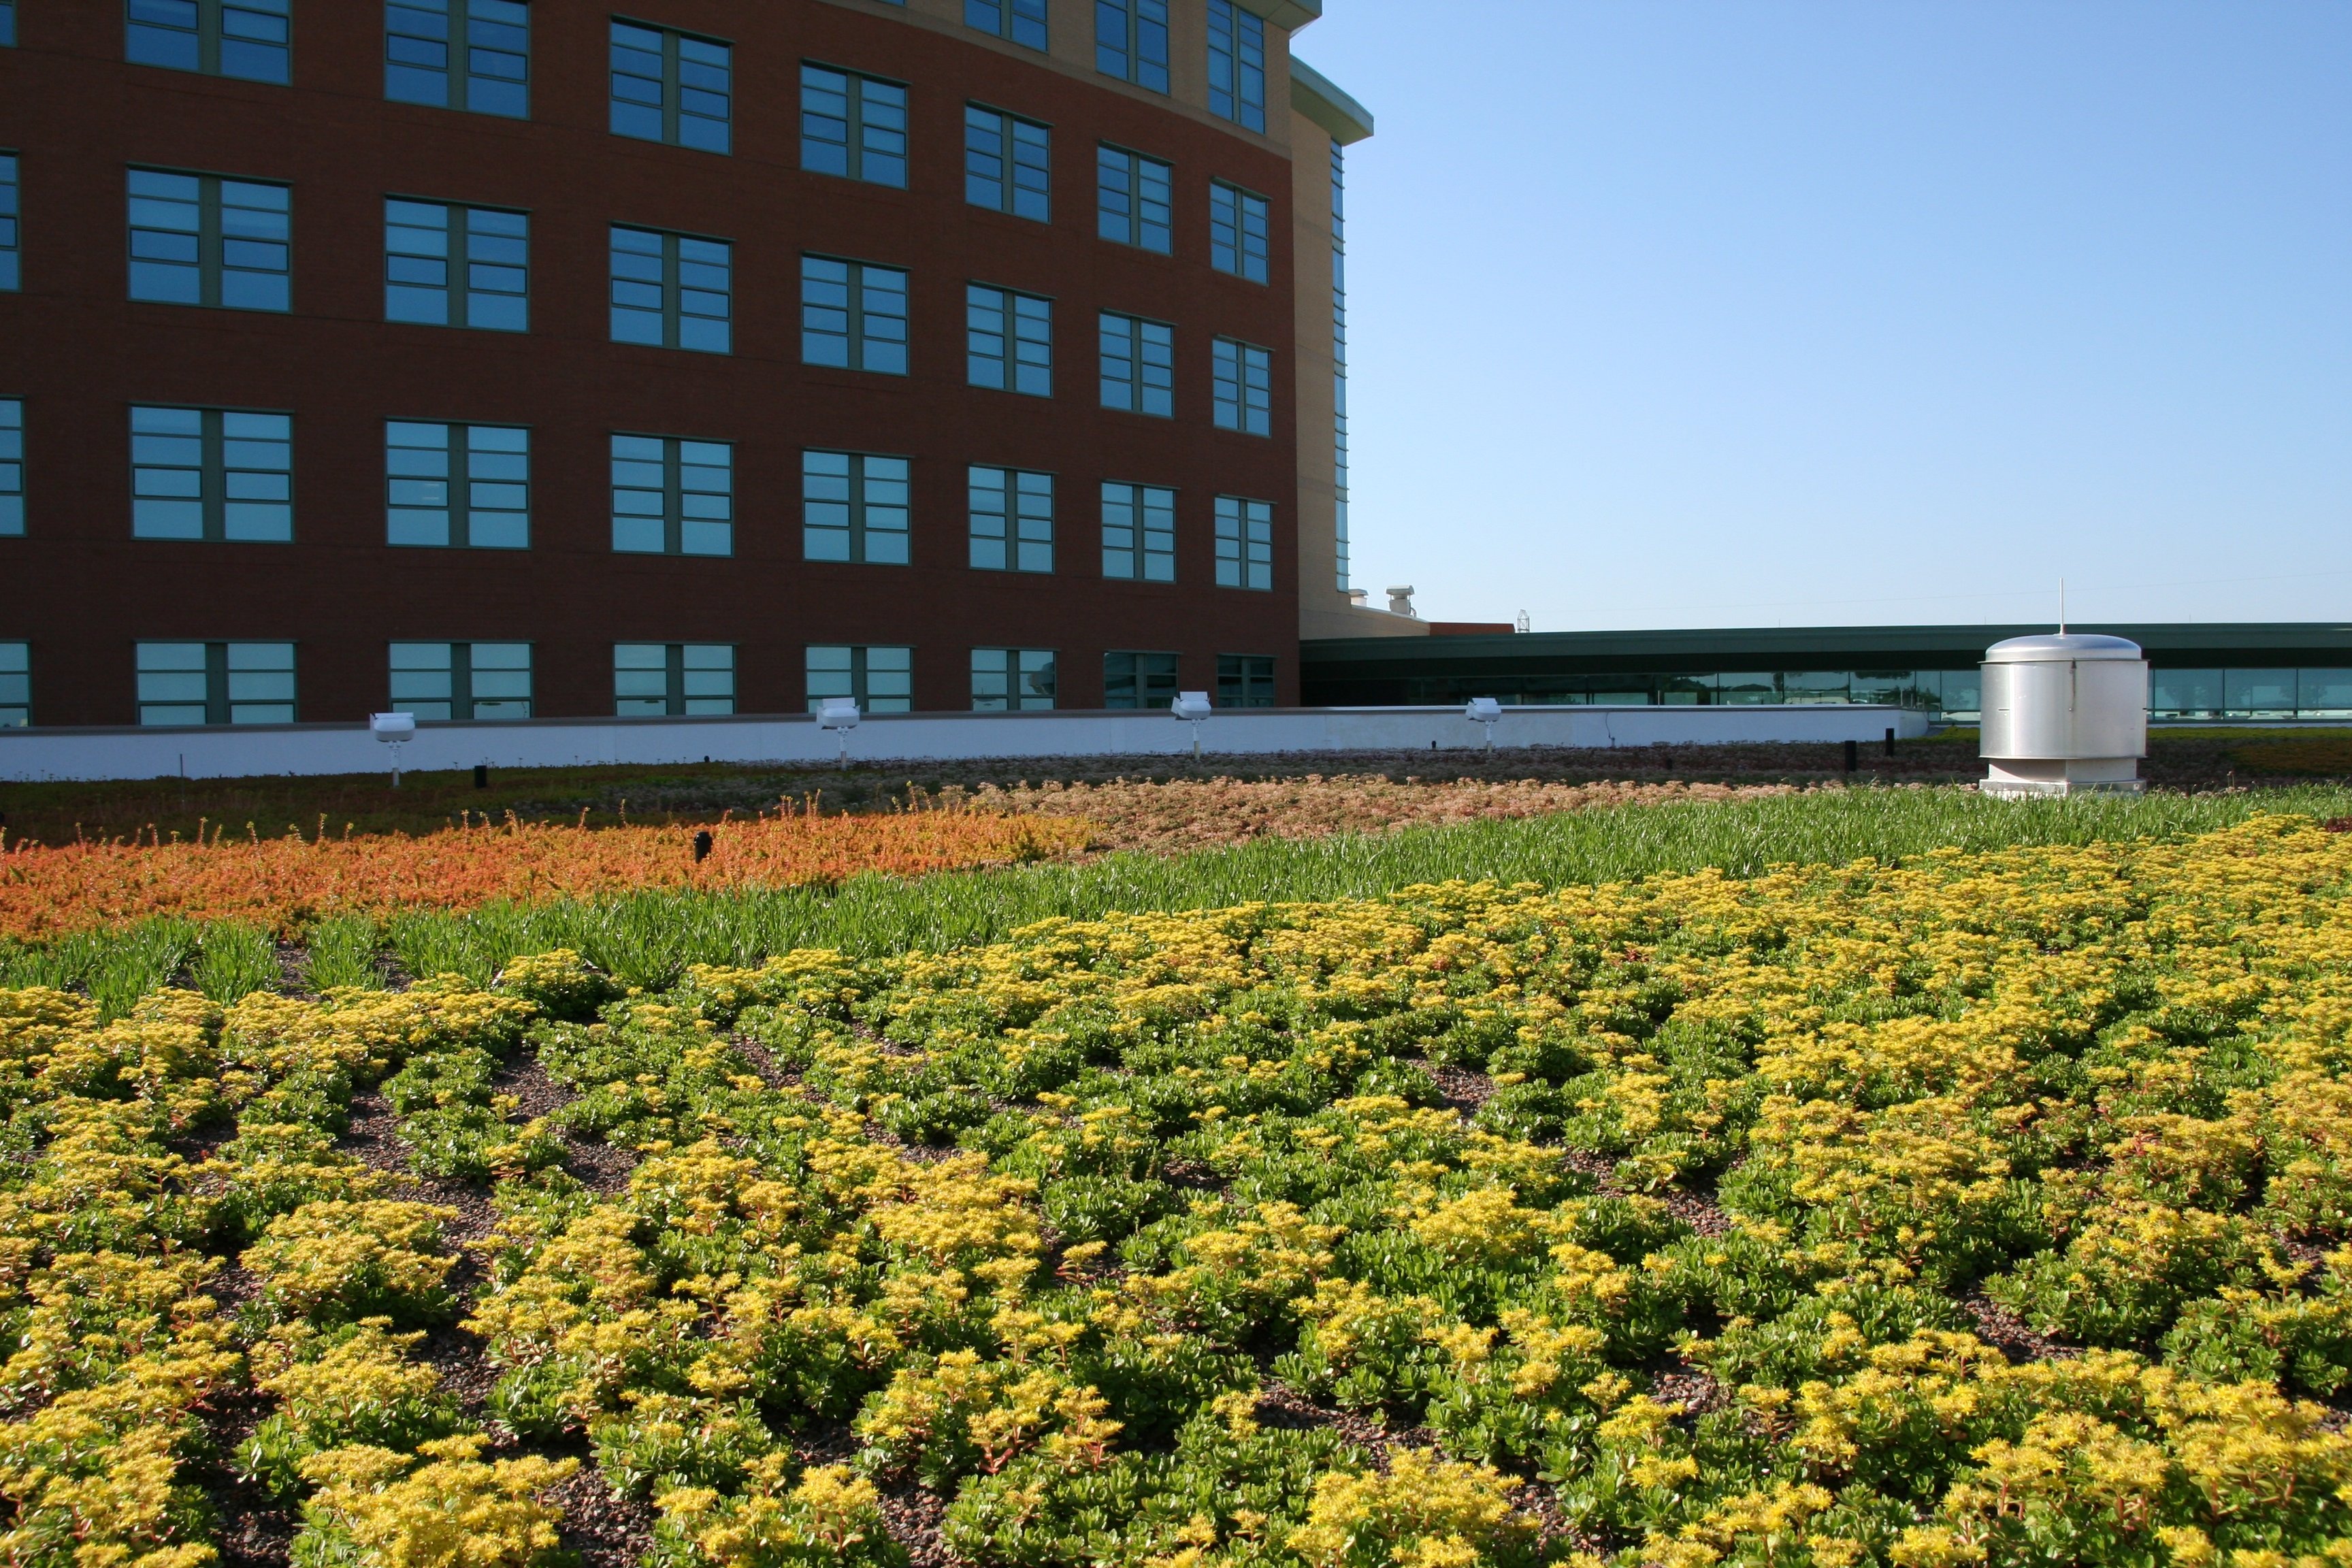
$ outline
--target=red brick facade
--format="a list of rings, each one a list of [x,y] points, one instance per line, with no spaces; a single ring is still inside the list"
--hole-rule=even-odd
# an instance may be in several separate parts
[[[801,708],[805,644],[912,644],[918,709],[966,709],[972,646],[1057,649],[1061,707],[1099,706],[1107,649],[1181,650],[1183,686],[1213,687],[1219,653],[1276,656],[1279,700],[1298,700],[1291,171],[1279,145],[953,31],[830,0],[658,0],[628,15],[731,41],[735,89],[732,156],[627,140],[606,131],[606,10],[543,0],[535,6],[529,122],[385,101],[383,7],[373,0],[295,0],[293,85],[274,87],[124,63],[121,0],[24,0],[17,48],[0,48],[0,148],[20,155],[24,289],[0,297],[0,395],[25,402],[27,534],[0,541],[0,637],[30,641],[37,724],[131,723],[138,639],[295,639],[303,720],[352,720],[386,704],[388,641],[530,640],[539,715],[611,713],[614,641],[735,643],[739,711]],[[293,186],[293,310],[285,316],[127,300],[124,170],[133,163],[285,182]],[[149,401],[289,411],[294,416],[294,543],[166,543],[131,538],[127,405]],[[383,422],[403,417],[530,426],[533,542],[528,552],[398,549],[385,545]],[[388,195],[524,209],[531,215],[531,330],[526,336],[384,322],[383,201]],[[730,560],[616,555],[610,547],[607,436],[620,430],[735,442],[736,551]],[[723,358],[609,342],[607,226],[619,221],[732,240],[734,353]],[[912,374],[900,379],[801,364],[799,258],[810,251],[901,266],[911,274]],[[798,462],[804,446],[913,458],[912,565],[803,562]],[[903,192],[801,172],[798,67],[806,58],[909,83],[912,174]],[[965,471],[971,462],[1045,469],[1057,474],[1055,573],[1024,576],[967,568]],[[1055,396],[1043,401],[966,385],[963,293],[975,280],[1054,298]],[[1047,226],[965,205],[961,115],[974,100],[1052,124],[1054,221]],[[1155,420],[1098,407],[1095,321],[1108,308],[1177,323],[1177,418]],[[1161,258],[1096,237],[1095,148],[1108,140],[1164,158],[1175,166],[1175,255]],[[1100,577],[1099,481],[1169,484],[1180,490],[1178,582],[1153,585]],[[1209,184],[1220,177],[1274,198],[1271,286],[1253,285],[1211,268]],[[1213,498],[1226,493],[1276,502],[1274,592],[1213,586]],[[1213,427],[1211,354],[1218,335],[1275,347],[1272,439]]]

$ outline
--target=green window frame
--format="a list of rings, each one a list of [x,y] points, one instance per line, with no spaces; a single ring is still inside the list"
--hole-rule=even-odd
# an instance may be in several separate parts
[[[1271,203],[1267,198],[1221,180],[1211,183],[1211,258],[1213,269],[1259,284],[1270,282]]]
[[[1004,647],[973,647],[971,654],[972,708],[974,711],[1050,711],[1055,705],[1057,681],[1055,651],[1048,649]]]
[[[385,98],[389,100],[526,120],[530,113],[530,13],[523,0],[385,0]]]
[[[1161,255],[1172,254],[1172,165],[1164,161],[1110,143],[1100,143],[1097,159],[1097,232],[1100,238]]]
[[[1096,59],[1098,72],[1163,95],[1170,90],[1171,35],[1168,0],[1096,0]]]
[[[1176,578],[1175,538],[1177,491],[1169,488],[1107,480],[1101,485],[1104,578],[1171,584]]]
[[[19,155],[12,151],[0,151],[0,292],[19,291],[22,287],[22,261],[20,219],[21,200]]]
[[[28,727],[31,722],[31,677],[28,642],[21,640],[0,641],[0,729]]]
[[[529,330],[529,215],[517,211],[399,198],[385,199],[385,321],[397,322],[520,332]]]
[[[721,154],[731,153],[732,46],[721,40],[615,17],[609,21],[609,130],[616,135]]]
[[[1208,0],[1208,52],[1209,105],[1212,112],[1261,134],[1266,130],[1266,47],[1264,21],[1230,0]]]
[[[532,645],[528,642],[435,642],[396,641],[388,644],[390,711],[408,712],[419,720],[450,721],[527,720],[532,716]]]
[[[280,413],[136,404],[130,410],[132,469],[132,536],[137,539],[269,543],[291,542],[293,535],[291,415]]]
[[[126,0],[125,56],[128,62],[278,85],[290,83],[291,0]]]
[[[803,557],[807,561],[900,565],[908,564],[911,502],[911,461],[906,458],[806,448],[803,453]]]
[[[966,25],[981,31],[1039,51],[1047,50],[1049,44],[1048,0],[965,0],[964,10]]]
[[[803,363],[900,376],[908,374],[908,274],[903,269],[816,255],[803,256]]]
[[[290,310],[290,187],[284,184],[134,166],[127,171],[128,297],[133,300],[282,313]]]
[[[518,550],[530,548],[530,432],[525,427],[396,420],[386,422],[386,542],[392,546]]]
[[[1271,656],[1219,654],[1216,706],[1232,709],[1273,708],[1276,704],[1276,659]]]
[[[612,342],[717,354],[731,353],[731,241],[614,224],[609,229],[611,274],[610,333]]]
[[[617,643],[614,645],[614,713],[623,717],[726,716],[736,712],[737,647],[719,643]]]
[[[1115,650],[1106,653],[1104,660],[1104,707],[1114,710],[1155,710],[1166,708],[1179,694],[1180,656],[1174,652]]]
[[[965,114],[965,185],[967,204],[1042,223],[1051,222],[1051,129],[1045,124],[977,104],[967,104]]]
[[[1272,350],[1222,337],[1214,342],[1213,360],[1213,419],[1217,427],[1255,437],[1272,436]]]
[[[21,398],[0,398],[0,537],[22,537],[26,532],[25,406]]]
[[[970,385],[1039,397],[1053,395],[1053,301],[1046,298],[973,282],[967,287],[967,373]]]
[[[907,187],[909,152],[908,86],[902,83],[805,61],[801,69],[801,167],[805,171],[899,189]]]
[[[1174,417],[1174,326],[1114,311],[1102,311],[1098,320],[1100,406],[1160,418]]]
[[[233,725],[297,722],[297,645],[289,641],[140,641],[135,647],[136,696],[141,726]]]
[[[968,470],[970,563],[972,569],[1050,574],[1054,568],[1054,474],[974,465]]]
[[[912,712],[912,647],[901,645],[808,645],[804,650],[805,700],[810,711],[821,711],[824,700],[845,699],[855,701],[863,714]]]
[[[1217,585],[1255,591],[1273,590],[1273,504],[1266,501],[1221,495],[1215,499],[1215,579]]]
[[[733,443],[617,433],[611,436],[613,549],[617,553],[724,557],[733,554]]]

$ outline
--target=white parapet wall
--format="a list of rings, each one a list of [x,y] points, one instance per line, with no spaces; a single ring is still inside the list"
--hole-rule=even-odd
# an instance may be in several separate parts
[[[194,728],[73,728],[0,730],[0,781],[349,774],[389,771],[395,758],[403,771],[709,762],[822,764],[836,760],[840,741],[808,715],[420,723],[413,742],[387,747],[360,723]],[[1506,707],[1493,731],[1496,748],[1611,748],[1773,742],[1880,742],[1890,729],[1901,739],[1927,733],[1925,715],[1892,706],[1828,705],[1732,707]],[[862,763],[1189,754],[1194,728],[1160,710],[870,715],[847,736],[850,759]],[[1369,751],[1470,752],[1486,746],[1485,728],[1451,707],[1220,710],[1199,727],[1204,752],[1234,756]]]

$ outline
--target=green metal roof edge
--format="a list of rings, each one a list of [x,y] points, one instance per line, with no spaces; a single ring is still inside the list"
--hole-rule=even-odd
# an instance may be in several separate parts
[[[1573,661],[1644,662],[1705,660],[1719,665],[1794,658],[1805,663],[1879,655],[1963,656],[1960,662],[1971,664],[1995,641],[2052,630],[2040,623],[2000,626],[1734,628],[1487,635],[1404,639],[1386,638],[1310,639],[1301,642],[1302,664],[1325,667],[1350,665],[1369,670],[1412,668],[1434,673],[1453,666],[1528,668]],[[2300,651],[2352,655],[2352,625],[2319,623],[2082,623],[2069,629],[2126,637],[2153,656]]]
[[[1292,103],[1296,110],[1329,133],[1340,145],[1349,145],[1370,138],[1375,133],[1373,117],[1360,103],[1295,56],[1290,62]]]

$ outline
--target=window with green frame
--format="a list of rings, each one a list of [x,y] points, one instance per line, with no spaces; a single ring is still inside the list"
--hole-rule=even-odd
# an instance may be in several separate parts
[[[912,710],[912,647],[903,645],[809,645],[805,650],[805,697],[810,711],[818,711],[826,700],[850,699],[866,713],[905,713]]]

